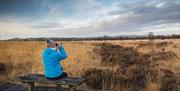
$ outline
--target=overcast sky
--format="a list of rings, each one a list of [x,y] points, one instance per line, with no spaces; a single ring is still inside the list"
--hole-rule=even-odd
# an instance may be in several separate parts
[[[0,0],[0,39],[6,39],[20,37],[18,38],[41,37],[90,37],[108,35],[132,35],[136,34],[137,35],[148,34],[148,32],[153,32],[158,35],[161,34],[180,34],[180,0]]]

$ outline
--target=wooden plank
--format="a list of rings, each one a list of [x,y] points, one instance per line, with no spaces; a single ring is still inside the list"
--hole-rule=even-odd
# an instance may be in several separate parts
[[[57,79],[53,80],[55,79],[51,80],[47,79],[44,75],[40,74],[30,74],[23,76],[17,78],[22,82],[29,83],[31,82],[44,83],[50,84],[48,83],[53,84],[55,84],[64,85],[62,84],[67,85],[75,86],[79,85],[84,82],[84,79],[83,79],[79,77],[66,77],[61,79]]]
[[[75,91],[75,88],[72,88],[69,90],[74,91]]]
[[[28,91],[33,91],[34,87],[34,83],[32,82],[30,83],[28,83]]]

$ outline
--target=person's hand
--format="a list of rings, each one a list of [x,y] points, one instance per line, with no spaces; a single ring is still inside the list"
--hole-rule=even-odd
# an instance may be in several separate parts
[[[55,46],[58,46],[58,43],[55,43]]]
[[[62,43],[56,43],[56,46],[61,47],[62,47]]]

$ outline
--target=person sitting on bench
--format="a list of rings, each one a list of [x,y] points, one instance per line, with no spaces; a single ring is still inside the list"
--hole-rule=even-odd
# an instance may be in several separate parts
[[[45,77],[49,79],[60,79],[64,77],[67,77],[67,73],[62,71],[64,70],[62,69],[60,61],[65,59],[67,58],[67,54],[65,50],[62,45],[62,44],[55,43],[53,40],[48,39],[46,40],[47,46],[47,48],[45,48],[43,53],[42,56],[44,64],[44,69]]]

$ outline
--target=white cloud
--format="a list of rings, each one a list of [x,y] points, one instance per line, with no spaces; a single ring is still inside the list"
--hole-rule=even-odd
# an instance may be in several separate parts
[[[34,37],[38,37],[51,36],[51,37],[55,35],[55,33],[51,33],[51,32],[47,30],[43,30],[43,31],[40,29],[36,29],[29,27],[29,24],[28,23],[14,22],[0,21],[0,39],[6,39],[19,37],[21,38]]]
[[[163,35],[167,35],[171,33],[172,34],[180,34],[180,23],[171,23],[173,24],[170,23],[166,24],[156,25],[154,26],[142,28],[143,32],[142,30],[142,33],[146,33],[147,34],[149,32],[154,32],[154,34]]]
[[[85,37],[96,36],[109,35],[138,34],[148,34],[148,32],[153,32],[156,34],[180,34],[180,8],[179,4],[168,1],[158,0],[159,1],[153,0],[153,1],[129,4],[128,3],[124,4],[122,3],[120,4],[116,2],[111,5],[107,6],[95,0],[79,0],[72,6],[73,10],[73,14],[66,17],[63,12],[64,12],[63,8],[57,4],[52,4],[45,0],[41,0],[43,1],[42,7],[48,7],[47,14],[40,19],[35,21],[26,21],[24,24],[24,21],[0,21],[1,25],[1,34],[0,32],[1,39],[4,39],[16,37]]]

